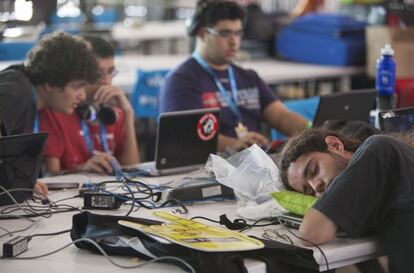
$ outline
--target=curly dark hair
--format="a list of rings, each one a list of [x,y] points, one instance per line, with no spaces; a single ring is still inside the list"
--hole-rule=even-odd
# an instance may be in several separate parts
[[[373,126],[366,122],[354,120],[355,121],[337,120],[329,120],[324,122],[321,126],[321,128],[338,132],[349,137],[355,138],[363,142],[369,137],[376,134],[380,134],[382,132]]]
[[[45,83],[63,88],[71,81],[76,80],[85,80],[91,84],[96,82],[99,78],[99,69],[97,61],[87,43],[81,38],[62,32],[55,32],[44,36],[28,54],[25,66],[25,70],[32,83],[36,85],[46,84]]]
[[[92,52],[99,58],[111,58],[115,56],[115,50],[116,52],[114,45],[110,42],[98,36],[94,35],[83,35],[82,38],[88,42],[89,44],[90,42]]]
[[[360,140],[341,134],[337,132],[323,129],[319,128],[312,129],[306,130],[299,134],[291,138],[284,146],[280,154],[278,165],[280,169],[280,177],[283,183],[287,188],[291,188],[288,183],[287,171],[291,163],[295,161],[302,155],[312,152],[328,152],[328,147],[324,139],[328,136],[334,136],[341,140],[344,145],[345,150],[352,152],[355,152],[362,142]]]

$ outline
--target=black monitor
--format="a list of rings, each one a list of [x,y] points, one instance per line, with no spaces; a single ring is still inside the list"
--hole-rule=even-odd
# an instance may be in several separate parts
[[[356,120],[361,121],[368,122],[370,112],[373,108],[377,92],[374,90],[352,90],[354,91],[336,93],[324,95],[320,97],[320,101],[313,121],[313,126],[319,126],[328,120],[339,120],[352,121]]]
[[[8,190],[20,188],[33,189],[40,172],[42,158],[44,145],[47,138],[47,133],[38,133],[34,134],[26,134],[0,137],[0,185]],[[17,202],[22,202],[32,196],[32,192],[28,191],[12,191],[11,193]],[[12,199],[0,189],[0,206],[11,204],[13,203]]]

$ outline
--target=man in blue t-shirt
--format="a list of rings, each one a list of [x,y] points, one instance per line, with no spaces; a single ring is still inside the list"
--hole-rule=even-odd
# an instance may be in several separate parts
[[[221,117],[219,141],[219,150],[221,151],[230,146],[237,150],[245,148],[254,143],[267,144],[269,140],[260,133],[260,125],[263,120],[271,127],[276,129],[287,135],[291,135],[306,128],[307,121],[299,115],[288,110],[273,92],[254,71],[244,69],[232,63],[240,46],[240,42],[243,31],[242,24],[244,12],[234,1],[215,1],[199,1],[192,21],[188,29],[189,35],[196,36],[196,44],[193,56],[169,73],[161,89],[160,98],[160,111],[164,112],[215,107],[221,108]]]

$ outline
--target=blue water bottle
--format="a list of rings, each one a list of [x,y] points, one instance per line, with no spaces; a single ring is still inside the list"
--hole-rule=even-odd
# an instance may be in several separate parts
[[[381,56],[377,61],[376,88],[378,93],[377,96],[377,106],[378,110],[386,110],[396,108],[395,84],[396,70],[396,64],[394,58],[394,52],[389,44],[385,44],[385,45],[381,50]]]

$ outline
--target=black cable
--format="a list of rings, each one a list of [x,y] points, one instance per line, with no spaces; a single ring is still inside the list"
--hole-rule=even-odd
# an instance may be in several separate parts
[[[134,194],[131,189],[125,181],[126,180],[122,180],[123,185],[127,188],[130,194],[131,194],[132,200],[135,200]],[[130,209],[125,216],[129,216],[133,210],[135,205],[135,201],[133,201],[131,205]]]
[[[207,217],[199,216],[192,217],[191,220],[197,219],[201,219],[226,226],[228,229],[233,230],[239,230],[239,232],[243,232],[247,229],[254,227],[263,227],[273,225],[275,225],[276,218],[271,218],[267,217],[256,220],[253,224],[248,224],[245,219],[238,218],[232,221],[229,220],[225,214],[221,215],[220,214],[220,219],[219,221],[208,218]],[[260,225],[256,224],[262,221],[268,221],[270,220],[274,220],[270,223]]]
[[[217,221],[206,217],[200,216],[196,216],[189,219],[192,219],[190,220],[201,219],[205,220],[215,223],[220,224],[220,221]]]
[[[33,218],[41,216],[42,216],[46,213],[40,213],[36,214],[20,215],[0,215],[0,220],[20,219],[24,218],[29,219],[29,218]],[[75,211],[80,209],[77,208],[71,208],[64,210],[54,211],[53,214],[63,213],[68,212],[70,212]]]
[[[111,194],[115,197],[122,200],[125,200],[125,198],[135,200],[135,197],[133,192],[129,186],[125,181],[127,180],[127,181],[129,180],[125,178],[120,181],[115,180],[105,181],[98,183],[98,190],[101,185],[112,184],[117,184],[122,183],[127,189],[131,197],[115,193],[109,192],[111,191],[105,191]],[[132,212],[135,206],[135,202],[133,201],[129,210],[126,214],[125,216],[129,216]]]
[[[30,239],[34,237],[49,236],[59,235],[62,234],[67,233],[71,231],[71,229],[69,229],[65,230],[51,233],[41,233],[28,236],[26,236]]]
[[[277,218],[278,222],[292,235],[298,239],[299,239],[310,244],[319,250],[323,257],[325,261],[327,269],[326,270],[326,271],[330,271],[329,266],[328,260],[325,254],[321,248],[316,244],[308,240],[303,238],[298,235],[297,235],[289,229],[289,227],[284,224],[279,218]]]
[[[52,255],[70,246],[79,242],[87,242],[95,246],[98,250],[109,262],[118,267],[126,269],[136,268],[140,268],[146,265],[159,261],[168,261],[168,260],[181,263],[192,273],[196,273],[195,269],[187,262],[180,258],[173,256],[164,256],[158,257],[148,261],[142,262],[136,265],[123,265],[116,262],[112,259],[98,243],[91,239],[87,238],[80,238],[69,243],[53,251],[35,256],[27,257],[6,257],[2,256],[0,259],[19,260],[28,260],[40,258]]]
[[[240,233],[245,231],[251,228],[256,227],[263,227],[272,225],[279,224],[278,219],[274,217],[265,217],[257,220],[251,224],[249,224],[244,228],[238,231],[240,232]],[[259,221],[260,223],[262,221],[271,221],[271,222],[266,224],[258,225]]]
[[[64,198],[56,201],[52,201],[56,204],[57,203],[61,203],[60,202],[69,200],[74,199],[82,196],[78,195],[80,194],[70,197]]]
[[[175,204],[180,206],[183,210],[182,212],[180,209],[175,210],[181,214],[186,214],[188,213],[188,209],[183,202],[177,199],[169,199],[156,208],[168,207],[168,205],[173,205]]]

